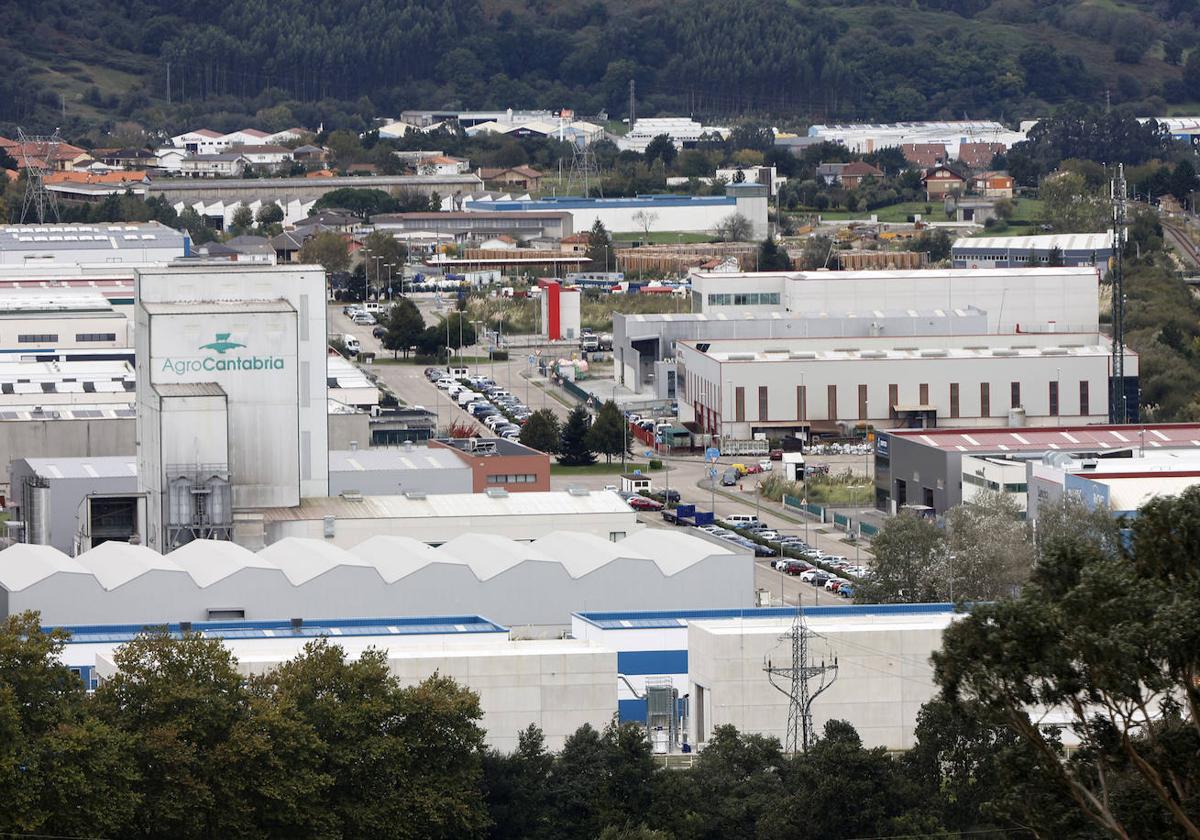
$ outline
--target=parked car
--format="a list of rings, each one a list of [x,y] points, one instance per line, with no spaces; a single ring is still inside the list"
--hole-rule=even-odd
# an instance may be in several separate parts
[[[788,560],[783,570],[786,574],[793,575],[801,575],[806,572],[814,570],[812,566],[802,561],[794,560]]]
[[[855,593],[854,585],[847,583],[838,588],[837,593],[841,597],[849,599],[854,597]]]
[[[441,390],[448,390],[458,384],[452,379],[446,377],[436,381],[436,386]]]
[[[782,449],[772,449],[769,453],[769,460],[774,461],[781,461],[784,453]]]
[[[634,496],[627,501],[629,505],[636,510],[655,511],[659,511],[663,509],[664,505],[658,501],[642,496]]]
[[[372,331],[372,337],[378,340],[382,340],[386,335],[386,329],[382,326],[375,326]]]

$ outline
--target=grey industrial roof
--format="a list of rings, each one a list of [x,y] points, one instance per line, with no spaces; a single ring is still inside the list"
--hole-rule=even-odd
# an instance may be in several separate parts
[[[212,301],[185,303],[143,301],[142,305],[149,314],[198,314],[210,313],[219,314],[232,311],[243,312],[295,312],[294,308],[287,300],[278,300],[242,301]]]
[[[630,514],[629,506],[614,492],[592,492],[578,495],[561,491],[545,492],[525,492],[494,496],[486,494],[431,494],[423,498],[407,497],[402,495],[353,497],[318,497],[302,498],[299,506],[262,509],[265,522],[309,520],[331,515],[341,519],[412,518],[543,515],[568,516],[586,514]]]
[[[454,469],[468,469],[467,465],[453,452],[444,449],[415,446],[411,449],[387,449],[333,450],[329,451],[329,472],[362,472],[395,470]]]
[[[0,251],[43,251],[50,247],[56,250],[118,250],[123,248],[166,247],[178,247],[182,255],[183,233],[156,222],[130,224],[120,223],[91,225],[83,224],[21,224],[0,226]]]
[[[157,383],[150,386],[162,397],[174,398],[193,397],[224,396],[226,392],[218,383]]]
[[[1111,250],[1113,246],[1112,232],[1083,234],[1054,234],[1029,236],[961,238],[954,241],[952,248],[956,251],[963,250],[1010,250],[1014,251],[1049,250],[1057,247],[1065,252]]]
[[[30,458],[24,459],[34,474],[49,479],[77,479],[137,476],[136,456],[120,456],[49,458]]]

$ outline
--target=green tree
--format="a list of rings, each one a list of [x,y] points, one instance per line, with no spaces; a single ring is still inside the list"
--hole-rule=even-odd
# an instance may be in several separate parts
[[[649,142],[644,152],[644,156],[647,163],[652,163],[656,160],[661,160],[665,168],[670,168],[677,158],[678,151],[673,141],[669,135],[663,134],[655,137]]]
[[[1084,539],[1072,545],[1050,547],[1018,598],[979,606],[946,630],[942,651],[934,655],[936,677],[949,701],[968,704],[987,720],[1006,725],[1035,751],[1048,779],[1096,826],[1114,836],[1200,836],[1200,805],[1191,793],[1200,788],[1200,764],[1195,761],[1200,703],[1200,566],[1200,489],[1191,488],[1174,498],[1158,497],[1143,507],[1131,524],[1131,546]],[[1064,716],[1082,745],[1068,757],[1036,719],[1049,708]]]
[[[932,602],[946,599],[948,592],[942,579],[945,570],[947,546],[944,532],[927,518],[910,513],[903,512],[884,521],[884,526],[871,542],[875,560],[855,593],[856,601],[862,603],[889,603]]]
[[[562,433],[559,422],[555,414],[550,409],[538,409],[532,413],[523,426],[520,433],[520,442],[524,445],[549,454],[555,454],[559,449]]]
[[[322,209],[342,209],[362,218],[368,218],[379,213],[395,212],[397,200],[383,190],[362,188],[343,187],[326,193],[315,202],[311,212],[314,213]]]
[[[780,248],[773,236],[769,235],[760,244],[758,251],[757,270],[762,271],[792,271],[792,262],[785,249]]]
[[[570,413],[562,429],[561,440],[557,452],[558,461],[565,466],[582,466],[594,463],[595,457],[588,444],[589,416],[583,405],[577,405]]]
[[[363,247],[359,251],[363,256],[372,287],[384,291],[389,280],[401,277],[407,254],[407,247],[387,231],[376,230],[366,236],[362,242]]]
[[[346,241],[337,233],[330,231],[323,231],[311,237],[304,242],[299,253],[299,262],[307,264],[320,264],[328,274],[347,270],[350,260],[349,251]]]
[[[985,491],[976,495],[970,503],[959,505],[947,512],[945,519],[947,542],[946,566],[942,571],[945,583],[944,596],[949,600],[994,600],[1013,596],[1028,577],[1034,564],[1035,551],[1030,528],[1021,518],[1017,504],[1010,495],[996,491]]]
[[[1047,257],[1047,267],[1062,267],[1064,264],[1064,259],[1062,249],[1056,246],[1051,248]]]
[[[256,215],[255,220],[259,227],[266,228],[274,224],[282,223],[285,217],[283,209],[277,204],[272,202],[261,206]]]
[[[250,207],[243,202],[236,209],[231,219],[231,223],[230,232],[236,235],[245,233],[254,225],[254,214]]]
[[[1044,203],[1045,217],[1057,232],[1072,233],[1102,232],[1109,223],[1109,206],[1096,191],[1088,187],[1083,175],[1073,172],[1065,172],[1046,178],[1042,183],[1039,194]]]
[[[227,769],[213,760],[244,713],[246,693],[233,659],[220,640],[203,638],[199,633],[187,633],[175,640],[164,631],[143,634],[117,650],[113,658],[118,672],[101,684],[94,697],[100,719],[130,735],[140,779],[138,787],[142,799],[130,833],[184,838],[209,836],[220,827],[224,814],[236,804],[228,799]]]
[[[602,404],[592,424],[587,433],[586,440],[589,449],[593,452],[604,455],[607,463],[611,463],[612,456],[628,452],[628,432],[624,415],[614,401],[608,400]]]
[[[425,329],[424,320],[417,306],[407,298],[400,298],[394,302],[389,311],[386,322],[386,331],[382,343],[385,348],[392,350],[395,358],[399,351],[403,351],[407,359],[411,347],[417,344],[421,334]]]
[[[910,249],[919,252],[924,252],[928,254],[930,262],[935,263],[945,261],[951,257],[952,241],[945,229],[940,228],[936,230],[925,230],[914,241]]]
[[[553,833],[556,803],[551,800],[549,785],[556,758],[545,750],[544,734],[532,723],[518,734],[518,747],[512,754],[505,754],[489,749],[483,757],[483,783],[487,808],[492,824],[488,832],[489,840],[547,840]]]
[[[615,263],[615,257],[612,253],[613,248],[611,237],[601,221],[597,218],[589,232],[586,252],[592,271],[609,271],[611,265]]]

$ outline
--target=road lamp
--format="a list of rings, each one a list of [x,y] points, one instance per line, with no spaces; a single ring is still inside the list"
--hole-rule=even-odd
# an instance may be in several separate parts
[[[363,254],[364,272],[364,295],[363,302],[365,304],[369,297],[369,269],[368,264],[370,260],[371,249],[365,247],[361,249]]]
[[[387,298],[389,302],[392,300],[392,270],[397,267],[395,263],[385,264],[388,270]]]

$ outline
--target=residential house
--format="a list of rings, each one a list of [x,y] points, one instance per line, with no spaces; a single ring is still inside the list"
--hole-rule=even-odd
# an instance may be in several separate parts
[[[206,177],[210,178],[221,177],[239,177],[243,174],[248,162],[244,156],[235,152],[221,152],[223,153],[195,155],[180,160],[180,173],[185,176],[196,178]]]
[[[320,225],[327,229],[331,229],[341,233],[350,233],[361,224],[361,219],[349,213],[332,210],[321,210],[297,222],[294,227],[298,230],[316,225]]]
[[[303,145],[296,148],[292,151],[293,160],[306,163],[322,163],[327,160],[329,154],[327,150],[321,147],[314,145]]]
[[[972,185],[975,192],[982,196],[992,198],[1012,198],[1014,194],[1014,179],[1005,172],[990,171],[981,173],[973,178]]]
[[[479,177],[486,183],[491,183],[514,188],[528,192],[535,192],[539,190],[543,174],[525,164],[513,167],[499,168],[481,168],[478,172]]]
[[[469,171],[469,160],[443,155],[432,155],[416,161],[413,167],[417,175],[444,175],[463,174]]]
[[[233,146],[230,151],[244,156],[249,164],[267,170],[276,171],[283,168],[293,160],[293,151],[283,146],[270,144],[256,145]]]
[[[156,168],[161,171],[178,173],[181,169],[181,163],[190,154],[183,149],[172,147],[164,147],[155,151],[156,162]]]
[[[292,231],[285,231],[270,239],[270,244],[275,252],[277,264],[282,264],[298,262],[300,252],[311,228],[305,228]]]
[[[880,179],[884,177],[884,172],[871,164],[861,161],[857,161],[845,165],[842,169],[840,175],[841,184],[848,189],[856,189],[866,177]]]
[[[966,179],[956,171],[942,163],[927,170],[922,177],[922,183],[926,190],[927,200],[941,199],[949,195],[962,194],[966,187]]]
[[[974,197],[962,197],[956,193],[949,193],[944,196],[944,208],[948,216],[953,214],[956,222],[983,225],[990,220],[996,218],[995,199]]]
[[[0,145],[22,168],[29,166],[44,170],[69,171],[80,161],[91,159],[85,149],[66,143],[60,143],[52,148],[44,142],[20,142],[0,136]]]
[[[590,244],[590,232],[582,232],[573,234],[563,237],[560,241],[560,249],[565,254],[569,254],[586,253]]]
[[[900,146],[904,158],[915,167],[928,169],[944,163],[949,159],[945,144],[939,143],[907,143]]]
[[[143,148],[128,147],[120,149],[96,149],[92,151],[92,158],[112,168],[134,171],[142,171],[157,167],[158,159],[155,153]]]
[[[127,172],[118,170],[107,172],[56,172],[45,176],[45,183],[48,189],[64,200],[83,202],[98,202],[115,195],[123,195],[130,193],[144,199],[149,181],[145,172]]]
[[[959,147],[958,160],[961,166],[974,170],[985,169],[990,167],[996,155],[1005,153],[1007,149],[1004,144],[992,142],[972,142],[970,143],[961,143]]]
[[[844,163],[820,163],[816,169],[816,177],[828,185],[835,185],[841,183],[841,176],[842,172],[848,164]]]
[[[230,148],[235,146],[258,145],[268,143],[270,135],[266,132],[257,129],[249,128],[231,132],[222,136],[221,140],[225,143],[225,148]]]
[[[240,235],[227,240],[224,245],[236,252],[235,261],[256,263],[275,264],[277,259],[277,252],[270,240],[265,237],[248,235]]]

